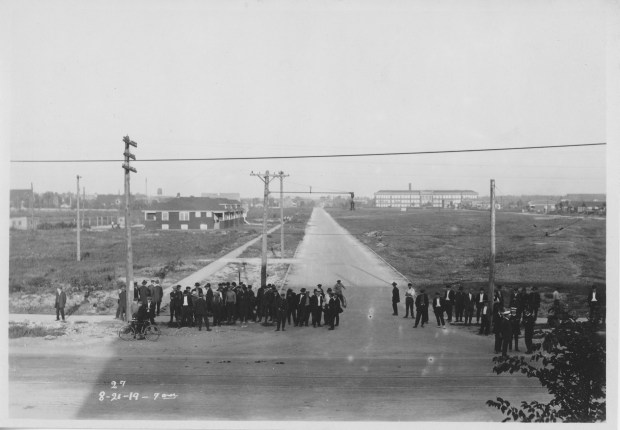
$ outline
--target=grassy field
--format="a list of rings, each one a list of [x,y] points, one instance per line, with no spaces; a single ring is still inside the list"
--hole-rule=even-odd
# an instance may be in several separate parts
[[[412,281],[417,286],[425,286],[432,294],[446,284],[461,281],[465,288],[470,287],[475,290],[488,285],[490,244],[490,213],[480,211],[416,210],[405,212],[375,209],[351,211],[330,209],[329,213],[344,227]],[[589,218],[584,219],[498,212],[496,218],[496,283],[506,288],[538,286],[543,298],[543,309],[549,305],[552,291],[557,288],[574,311],[583,316],[587,314],[586,296],[592,284],[605,285],[606,221]]]
[[[83,230],[81,234],[81,245],[82,261],[76,262],[76,232],[72,229],[42,230],[34,232],[10,230],[9,279],[9,290],[11,294],[11,312],[37,312],[40,307],[49,307],[49,303],[40,300],[42,295],[53,298],[53,283],[65,284],[69,297],[73,293],[80,293],[81,298],[86,291],[97,294],[104,290],[112,293],[112,298],[101,298],[110,302],[104,306],[115,306],[115,290],[119,281],[125,277],[126,244],[124,230]],[[132,235],[134,279],[160,277],[164,282],[179,279],[204,266],[206,260],[218,258],[258,235],[259,231],[256,227],[244,225],[236,229],[204,231],[153,231],[134,229]],[[68,306],[77,306],[76,302]]]

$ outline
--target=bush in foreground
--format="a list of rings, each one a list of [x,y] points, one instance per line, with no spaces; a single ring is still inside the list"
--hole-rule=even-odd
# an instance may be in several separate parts
[[[498,374],[520,372],[530,377],[537,378],[554,398],[548,403],[522,401],[520,409],[511,405],[510,401],[497,397],[497,401],[489,400],[487,405],[498,409],[507,416],[503,421],[540,422],[600,422],[606,419],[605,397],[606,389],[606,374],[605,370],[606,358],[605,337],[597,332],[591,324],[567,321],[545,334],[542,344],[535,345],[536,351],[528,361],[524,356],[495,357],[493,371]]]

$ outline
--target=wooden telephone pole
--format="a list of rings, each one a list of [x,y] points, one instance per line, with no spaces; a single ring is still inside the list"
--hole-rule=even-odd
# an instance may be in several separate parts
[[[280,198],[281,232],[281,258],[284,258],[284,226],[283,205],[283,183],[284,177],[286,177],[290,175],[285,175],[283,171],[280,171],[277,176],[280,178]]]
[[[76,195],[77,221],[76,225],[77,227],[77,262],[81,261],[80,238],[80,211],[79,207],[80,203],[80,190],[79,181],[81,177],[81,176],[77,175],[77,191]]]
[[[124,136],[123,141],[125,144],[125,152],[124,150],[125,161],[122,166],[124,170],[125,202],[125,220],[126,242],[127,255],[126,268],[126,317],[127,319],[131,318],[131,305],[133,301],[134,294],[133,289],[133,271],[132,250],[131,233],[130,210],[130,172],[138,173],[136,169],[130,166],[130,160],[136,160],[135,156],[130,151],[130,146],[137,147],[137,143],[130,140],[129,136]]]
[[[270,174],[268,170],[263,174],[251,172],[250,176],[256,176],[264,182],[264,192],[263,215],[262,249],[261,258],[261,286],[265,287],[267,283],[267,224],[269,197],[269,184],[271,180],[279,176],[275,174]]]
[[[490,316],[489,326],[492,327],[493,319],[494,295],[495,267],[495,255],[496,251],[495,246],[495,180],[491,179],[490,183],[491,227],[491,247],[489,261],[489,290]]]

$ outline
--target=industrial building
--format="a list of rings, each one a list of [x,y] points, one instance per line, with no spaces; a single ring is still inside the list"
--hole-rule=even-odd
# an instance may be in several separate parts
[[[240,202],[226,199],[219,199],[188,197],[181,197],[154,204],[150,209],[144,211],[144,224],[147,229],[168,230],[207,230],[233,227],[242,224],[244,212]]]
[[[411,183],[408,190],[381,190],[375,193],[375,207],[380,208],[421,208],[425,207],[446,208],[459,208],[464,200],[474,200],[478,198],[478,193],[471,190],[411,190]]]

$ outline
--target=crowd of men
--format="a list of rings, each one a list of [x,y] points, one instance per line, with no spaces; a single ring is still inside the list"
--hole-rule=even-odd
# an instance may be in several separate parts
[[[169,311],[170,315],[169,326],[184,327],[197,327],[200,332],[204,323],[206,331],[211,331],[211,326],[232,325],[238,323],[261,323],[266,326],[276,325],[276,331],[285,331],[286,324],[298,327],[326,327],[333,331],[339,324],[341,314],[346,304],[342,289],[345,288],[339,280],[334,287],[325,290],[320,283],[311,293],[309,289],[303,288],[297,294],[290,288],[286,291],[279,291],[275,285],[269,284],[254,291],[253,286],[234,282],[223,282],[212,287],[209,282],[203,286],[196,282],[193,288],[188,286],[183,290],[181,285],[176,285],[170,293]],[[155,324],[154,317],[160,315],[163,290],[158,280],[145,281],[139,286],[134,284],[134,300],[130,314],[141,323],[146,319]],[[119,304],[116,318],[124,318],[126,293],[122,288],[119,292]]]
[[[431,305],[437,323],[437,327],[446,328],[446,320],[448,324],[463,323],[466,327],[473,324],[474,314],[476,320],[475,324],[480,326],[478,335],[489,335],[492,321],[495,338],[495,352],[506,355],[508,350],[520,351],[518,344],[519,336],[523,327],[526,349],[526,353],[532,353],[532,343],[534,324],[537,318],[541,300],[540,293],[535,285],[528,291],[527,287],[515,288],[506,299],[501,286],[497,286],[492,304],[488,299],[488,295],[482,287],[478,293],[473,293],[471,289],[465,292],[463,287],[459,286],[457,291],[452,290],[452,285],[446,285],[444,292],[436,292],[431,301],[424,288],[417,295],[411,283],[408,285],[405,295],[405,305],[406,313],[404,318],[415,318],[414,328],[422,327],[429,322],[428,312]],[[400,293],[394,281],[392,292],[393,315],[398,315],[398,304],[400,300]]]

